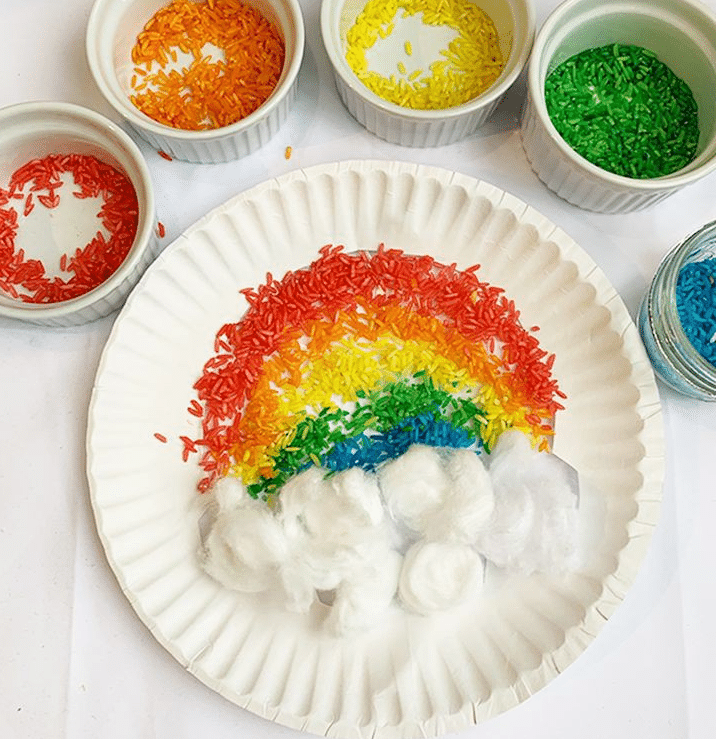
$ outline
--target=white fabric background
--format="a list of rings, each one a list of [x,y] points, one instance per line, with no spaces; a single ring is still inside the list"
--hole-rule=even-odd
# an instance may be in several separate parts
[[[0,737],[77,739],[291,737],[298,733],[240,710],[185,672],[153,638],[122,594],[106,562],[94,526],[85,474],[86,413],[97,362],[115,316],[79,328],[45,329],[0,319],[0,680]],[[474,739],[635,736],[705,739],[716,736],[716,582],[716,478],[712,466],[716,444],[716,406],[682,398],[660,384],[666,435],[667,463],[662,514],[649,554],[627,598],[586,652],[555,681],[516,708],[458,736]],[[407,149],[385,143],[364,131],[348,114],[337,96],[319,32],[320,0],[301,0],[308,35],[298,104],[286,125],[265,149],[249,158],[223,165],[200,166],[166,161],[142,144],[156,187],[158,217],[167,227],[167,244],[198,218],[241,190],[294,168],[348,158],[400,159],[445,167],[489,181],[534,206],[575,239],[605,271],[633,315],[660,259],[673,244],[716,216],[716,176],[701,181],[646,212],[623,216],[588,214],[564,202],[545,189],[530,170],[520,143],[517,120],[524,92],[521,80],[485,128],[465,141],[442,149]],[[84,33],[92,0],[0,0],[2,31],[0,105],[42,99],[76,102],[115,118],[93,85],[84,54]],[[535,0],[538,28],[558,0]],[[294,147],[290,161],[283,158],[286,145]]]

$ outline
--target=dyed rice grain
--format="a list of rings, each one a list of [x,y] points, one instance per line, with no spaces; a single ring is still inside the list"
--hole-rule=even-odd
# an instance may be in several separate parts
[[[387,438],[401,448],[392,431],[398,427],[414,437],[417,419],[425,439],[467,440],[489,449],[505,428],[521,428],[545,446],[552,432],[550,421],[564,397],[550,373],[553,357],[540,348],[536,339],[519,325],[519,313],[500,289],[477,280],[477,265],[461,271],[425,256],[412,256],[380,246],[375,253],[346,254],[341,247],[325,246],[319,258],[307,269],[287,273],[280,281],[269,275],[261,287],[241,291],[249,306],[241,321],[223,326],[215,340],[216,355],[208,361],[195,387],[203,404],[201,465],[207,474],[198,487],[205,491],[217,476],[238,473],[258,497],[271,496],[289,476],[316,462],[338,464],[330,449],[350,438],[360,447],[361,464],[368,464],[372,454],[385,457]],[[385,435],[373,451],[363,436]],[[503,356],[493,355],[490,345],[498,341]]]
[[[133,80],[131,100],[138,109],[151,118],[165,125],[185,130],[208,130],[223,127],[239,121],[252,113],[269,97],[278,82],[285,60],[285,45],[276,27],[256,9],[237,0],[213,0],[202,2],[187,0],[174,0],[155,13],[138,36],[132,51],[135,72],[142,78]],[[218,48],[223,58],[215,59],[206,46]],[[184,67],[177,63],[180,54],[191,56]]]
[[[347,33],[345,54],[347,62],[360,81],[381,98],[401,106],[414,109],[444,109],[464,104],[486,91],[498,78],[504,66],[497,30],[491,18],[480,8],[468,0],[399,0],[393,3],[386,3],[381,0],[369,0]],[[385,77],[369,68],[366,52],[377,43],[391,43],[390,37],[394,29],[394,20],[400,10],[403,17],[420,15],[423,25],[449,27],[458,35],[441,52],[442,60],[430,60],[428,64],[429,74],[418,68],[408,74],[404,62],[397,62],[401,78]],[[404,42],[403,50],[408,58],[414,53],[410,40]]]
[[[39,260],[26,258],[22,249],[16,249],[15,242],[19,226],[17,211],[12,208],[0,209],[0,288],[12,298],[29,303],[57,303],[80,296],[100,285],[118,269],[133,245],[138,223],[138,200],[131,182],[122,172],[92,156],[75,154],[47,156],[29,161],[16,170],[11,177],[7,191],[3,191],[2,201],[24,200],[23,216],[28,217],[36,207],[33,192],[38,203],[49,210],[59,207],[64,183],[60,175],[71,173],[76,190],[71,193],[76,198],[100,198],[104,201],[97,215],[108,236],[99,231],[88,244],[77,248],[73,254],[63,254],[60,258],[60,270],[69,276],[47,277],[45,265]]]
[[[699,139],[698,112],[693,95],[687,84],[679,78],[649,50],[637,46],[615,44],[586,50],[569,58],[550,73],[545,82],[545,101],[550,119],[561,136],[580,155],[602,169],[625,177],[643,179],[665,176],[681,169],[695,158]]]
[[[698,353],[709,363],[716,366],[716,258],[686,264],[679,272],[676,290],[676,303],[680,321],[685,334]]]

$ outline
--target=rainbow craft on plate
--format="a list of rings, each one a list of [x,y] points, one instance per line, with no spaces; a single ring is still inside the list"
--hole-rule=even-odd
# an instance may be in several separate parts
[[[523,328],[518,310],[502,289],[477,279],[478,265],[465,269],[379,245],[376,251],[346,252],[342,246],[326,245],[310,267],[287,273],[277,281],[269,273],[263,286],[241,290],[249,306],[240,321],[224,325],[215,336],[215,355],[205,363],[190,410],[202,420],[201,439],[185,439],[184,456],[197,451],[204,474],[198,489],[206,492],[217,478],[229,475],[239,477],[252,497],[270,501],[290,478],[314,464],[335,472],[357,466],[370,471],[383,462],[401,455],[414,443],[489,451],[503,431],[512,427],[527,433],[539,449],[549,449],[555,416],[564,397],[552,375],[553,356],[541,348],[535,334],[539,327]]]

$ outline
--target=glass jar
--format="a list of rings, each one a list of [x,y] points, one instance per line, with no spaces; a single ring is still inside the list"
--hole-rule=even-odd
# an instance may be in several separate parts
[[[668,253],[659,266],[639,310],[638,325],[641,336],[654,369],[664,382],[684,395],[703,400],[716,401],[716,367],[701,356],[684,332],[677,308],[676,297],[677,280],[682,266],[707,259],[716,259],[716,221],[712,221],[690,236]]]

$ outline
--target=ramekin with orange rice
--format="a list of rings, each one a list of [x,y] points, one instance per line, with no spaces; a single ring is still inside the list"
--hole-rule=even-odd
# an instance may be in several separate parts
[[[297,80],[305,43],[303,19],[297,0],[130,0],[96,0],[90,15],[86,39],[89,64],[98,87],[117,112],[156,149],[171,158],[202,163],[224,162],[248,155],[267,143],[284,123],[297,96]]]

